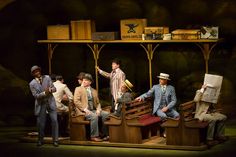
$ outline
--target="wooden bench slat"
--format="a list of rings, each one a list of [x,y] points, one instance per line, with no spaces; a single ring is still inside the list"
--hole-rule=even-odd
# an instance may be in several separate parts
[[[126,119],[131,119],[135,117],[139,117],[144,114],[149,113],[153,110],[149,108],[149,109],[144,110],[140,112],[135,113],[135,114],[128,115],[127,114]]]
[[[147,108],[151,108],[149,107],[151,106],[145,105],[131,109],[127,111],[126,112],[125,114],[133,113],[138,112]]]
[[[148,105],[150,105],[152,103],[145,101],[141,101],[139,102],[135,102],[126,104],[126,105],[129,109],[129,107],[134,107],[140,105],[145,105],[143,104]]]
[[[179,106],[180,110],[184,110],[182,111],[193,108],[194,105],[195,107],[195,102],[193,101],[188,101],[190,102],[185,102],[187,103],[182,104]]]

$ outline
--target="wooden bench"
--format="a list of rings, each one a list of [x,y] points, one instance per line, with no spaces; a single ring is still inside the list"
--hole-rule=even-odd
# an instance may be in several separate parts
[[[89,127],[90,121],[86,120],[84,115],[75,116],[71,115],[70,122],[70,140],[75,141],[85,141],[89,140],[90,136],[89,135],[90,125]]]
[[[199,146],[203,144],[206,140],[206,136],[208,124],[208,122],[202,122],[195,118],[194,119],[195,109],[196,105],[194,101],[189,101],[179,106],[180,114],[180,120],[176,121],[178,120],[169,119],[161,125],[166,128],[166,134],[167,136],[166,141],[167,145],[176,145],[195,146]]]
[[[122,109],[122,114],[120,118],[111,115],[109,120],[104,124],[109,125],[109,130],[110,142],[114,142],[133,143],[138,143],[138,144],[142,143],[144,139],[148,139],[153,136],[156,136],[159,128],[159,123],[161,120],[160,118],[152,115],[152,108],[153,104],[151,100],[147,100],[141,102],[133,101],[129,103],[123,104]]]
[[[75,115],[76,109],[73,103],[69,108],[70,116],[69,120],[70,126],[70,140],[75,141],[85,141],[90,140],[90,121],[88,120],[86,120],[85,115]],[[110,112],[110,107],[106,107],[102,108],[102,110]]]

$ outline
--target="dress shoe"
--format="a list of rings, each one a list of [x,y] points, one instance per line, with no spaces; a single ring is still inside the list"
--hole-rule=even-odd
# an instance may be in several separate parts
[[[108,141],[109,140],[109,136],[105,136],[105,138],[104,136],[102,140],[104,141]]]
[[[218,144],[220,143],[216,140],[207,140],[207,144],[210,148],[211,147]]]
[[[104,141],[103,140],[99,138],[95,137],[91,137],[91,141],[100,142]]]
[[[42,146],[44,143],[42,141],[38,141],[37,144],[38,147]]]
[[[220,142],[218,143],[222,143],[228,140],[228,137],[226,136],[220,136],[215,139],[218,141]]]
[[[54,141],[53,144],[54,147],[58,147],[59,145],[57,141]]]

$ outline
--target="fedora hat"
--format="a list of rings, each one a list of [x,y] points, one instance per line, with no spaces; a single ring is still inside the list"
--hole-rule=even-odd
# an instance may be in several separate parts
[[[128,80],[127,79],[124,81],[124,85],[131,91],[133,90],[130,88],[133,88],[133,84]]]
[[[32,75],[35,70],[40,70],[41,72],[41,68],[39,66],[35,65],[31,67],[31,73]]]
[[[93,81],[93,79],[91,74],[87,73],[85,75],[84,73],[83,79],[86,79],[91,81],[92,83]]]
[[[170,80],[169,78],[169,74],[164,73],[160,73],[160,76],[156,76],[161,79]]]

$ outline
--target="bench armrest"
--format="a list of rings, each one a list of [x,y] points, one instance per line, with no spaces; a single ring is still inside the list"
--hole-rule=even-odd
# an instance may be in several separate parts
[[[71,123],[75,123],[84,124],[89,124],[90,122],[89,121],[85,119],[85,115],[80,115],[72,117],[71,118]]]
[[[137,119],[137,120],[142,116],[131,116],[133,117],[127,116],[126,119],[129,120]]]
[[[180,122],[180,120],[178,119],[170,118],[168,117],[166,121],[161,124],[162,127],[178,127]]]
[[[121,120],[121,117],[118,117],[114,115],[110,114],[109,117],[110,119],[114,119]]]

